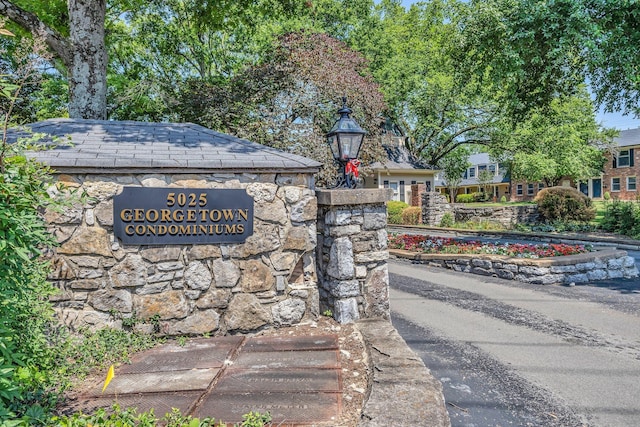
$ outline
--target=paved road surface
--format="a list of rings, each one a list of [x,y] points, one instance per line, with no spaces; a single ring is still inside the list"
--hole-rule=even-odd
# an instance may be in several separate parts
[[[389,265],[391,289],[391,307],[394,324],[411,347],[419,353],[436,378],[442,381],[453,426],[640,426],[640,283],[631,280],[624,289],[584,286],[573,287],[528,285],[517,282],[457,273],[393,259]]]

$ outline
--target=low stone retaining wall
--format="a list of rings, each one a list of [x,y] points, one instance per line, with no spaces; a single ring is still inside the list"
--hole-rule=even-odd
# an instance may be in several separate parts
[[[567,256],[537,259],[523,258],[514,258],[497,255],[441,254],[428,254],[396,249],[389,249],[390,255],[457,271],[501,278],[535,284],[560,284],[581,283],[614,278],[633,278],[639,275],[634,259],[621,250],[609,249],[593,252]]]
[[[539,220],[537,205],[502,206],[504,207],[470,207],[464,204],[454,203],[448,203],[446,197],[436,192],[426,192],[422,194],[422,224],[433,226],[439,226],[445,214],[450,213],[456,222],[479,221],[485,220],[501,224],[505,227],[509,228],[518,223],[535,223]]]
[[[537,205],[521,206],[489,207],[468,207],[464,205],[453,204],[453,212],[456,222],[479,221],[485,220],[498,223],[508,228],[518,223],[535,223],[539,220]]]

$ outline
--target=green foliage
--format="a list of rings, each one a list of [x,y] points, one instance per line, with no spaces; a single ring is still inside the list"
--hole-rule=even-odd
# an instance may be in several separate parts
[[[99,426],[121,426],[154,427],[158,426],[173,427],[227,427],[226,423],[218,422],[208,417],[201,419],[183,415],[178,409],[173,408],[171,412],[166,414],[161,418],[157,418],[153,410],[139,414],[135,408],[122,408],[117,404],[109,410],[101,408],[91,415],[80,413],[76,413],[70,416],[54,417],[48,425],[52,427],[76,427]],[[271,422],[272,416],[268,413],[250,412],[243,415],[243,422],[232,427],[263,427]]]
[[[454,195],[456,192],[465,172],[471,165],[469,161],[470,150],[465,146],[460,146],[450,152],[439,161],[438,167],[442,169],[442,178],[449,191],[449,195]]]
[[[538,206],[538,211],[541,219],[546,222],[555,222],[559,221],[564,222],[576,221],[583,222],[589,222],[595,218],[595,209],[593,208],[591,199],[576,189],[568,187],[547,187],[538,192],[534,200]]]
[[[359,156],[364,166],[384,159],[384,153],[378,136],[385,105],[381,92],[368,71],[366,58],[340,41],[327,35],[308,32],[288,33],[279,38],[261,62],[246,69],[227,81],[212,83],[192,80],[180,96],[181,120],[195,122],[219,131],[236,135],[275,148],[312,158],[324,164],[317,178],[321,186],[337,175],[337,165],[326,142],[325,135],[337,118],[336,113],[341,106],[341,98],[345,96],[356,120],[368,133]]]
[[[507,199],[505,195],[503,195],[502,197],[501,195],[500,202],[502,203],[506,203],[507,201]]]
[[[541,232],[545,233],[560,232],[592,232],[597,231],[597,227],[595,225],[582,222],[570,221],[556,221],[549,223],[527,224],[518,223],[514,228],[518,231],[529,232]]]
[[[604,200],[607,201],[611,200],[611,196],[610,192],[606,191],[605,191],[603,195]]]
[[[156,345],[163,340],[152,335],[107,328],[94,331],[87,330],[78,335],[70,335],[61,329],[56,337],[56,343],[55,376],[62,381],[73,375],[81,377],[94,369],[104,369],[115,363],[128,362],[130,355],[137,351],[142,351]]]
[[[38,409],[35,405],[21,406],[21,401],[32,399],[31,389],[38,387],[43,380],[41,371],[47,367],[52,357],[47,335],[54,315],[49,300],[55,289],[46,281],[50,265],[43,254],[56,243],[49,233],[42,214],[47,208],[52,209],[58,204],[49,195],[47,191],[52,181],[49,169],[26,156],[25,151],[31,144],[29,138],[8,143],[7,130],[14,118],[13,113],[21,92],[37,83],[39,60],[33,58],[41,50],[36,39],[33,44],[27,44],[16,50],[14,73],[10,76],[0,74],[0,107],[2,114],[2,134],[0,143],[0,422],[20,415],[28,409],[33,416],[37,416]]]
[[[479,186],[484,190],[481,193],[483,194],[482,201],[488,201],[490,197],[489,193],[490,191],[490,185],[493,181],[494,177],[494,171],[488,170],[490,169],[486,169],[480,171],[477,178]]]
[[[451,228],[454,226],[454,218],[451,212],[446,212],[443,216],[439,225],[440,227]]]
[[[461,229],[478,230],[494,231],[499,230],[504,230],[505,228],[502,224],[496,221],[489,220],[483,219],[478,220],[473,220],[462,222],[458,222],[454,224],[453,228]]]
[[[22,359],[24,355],[19,354],[13,340],[12,331],[6,329],[0,328],[0,402],[3,402],[0,406],[0,419],[2,419],[2,409],[6,409],[7,404],[19,396],[19,384],[15,381],[14,377],[18,366],[23,365]]]
[[[511,179],[532,182],[545,182],[546,186],[556,186],[565,176],[577,180],[586,179],[600,174],[605,161],[604,148],[611,143],[614,134],[612,130],[601,130],[595,119],[594,107],[585,88],[583,86],[576,95],[553,99],[549,107],[535,109],[526,115],[525,119],[518,121],[514,130],[510,127],[504,130],[492,152],[495,157],[508,159],[511,164]]]
[[[456,203],[471,203],[476,201],[474,194],[458,194],[456,197]]]
[[[402,211],[409,206],[407,203],[399,201],[388,201],[387,206],[388,224],[402,224]]]
[[[472,194],[474,203],[475,202],[485,202],[489,201],[491,196],[488,192],[475,192],[473,193]]]
[[[244,427],[261,427],[270,422],[272,418],[268,412],[263,414],[258,412],[251,412],[243,415],[243,421],[241,425]]]
[[[402,210],[401,216],[402,218],[402,224],[411,225],[416,225],[420,224],[421,214],[421,208],[417,206],[409,206]]]
[[[638,4],[634,1],[604,0],[595,2],[587,0],[572,0],[543,2],[503,0],[471,1],[472,12],[464,25],[467,36],[463,50],[471,53],[468,65],[476,68],[478,74],[490,78],[491,82],[504,90],[506,100],[512,111],[519,113],[548,104],[555,96],[572,94],[577,84],[583,83],[586,75],[595,93],[597,103],[606,107],[608,111],[624,110],[631,113],[637,111],[640,99],[637,70],[631,65],[640,62],[640,52],[635,48],[640,34],[638,27]]]
[[[372,30],[371,39],[358,46],[372,61],[371,69],[376,79],[380,82],[394,119],[407,132],[410,139],[409,149],[416,155],[435,165],[458,147],[470,144],[488,143],[496,125],[502,118],[500,103],[496,102],[496,94],[500,92],[488,84],[482,84],[478,77],[468,72],[468,67],[462,67],[466,50],[460,48],[463,43],[462,23],[469,10],[462,2],[451,0],[439,0],[415,3],[408,11],[398,1],[380,1],[376,9],[380,20]]]
[[[637,239],[640,238],[640,204],[636,202],[615,200],[607,204],[605,214],[601,224],[601,228],[606,231],[626,235]]]

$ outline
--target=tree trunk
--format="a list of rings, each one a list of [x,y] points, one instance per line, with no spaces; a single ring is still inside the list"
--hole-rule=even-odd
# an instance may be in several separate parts
[[[73,48],[73,57],[71,66],[68,71],[69,89],[69,116],[73,118],[96,119],[107,119],[106,96],[107,86],[106,82],[107,62],[107,55],[104,34],[104,27],[106,8],[106,0],[68,0],[68,7],[70,22],[70,41]]]
[[[107,56],[104,35],[104,28],[106,9],[106,0],[67,0],[70,22],[70,37],[66,38],[43,22],[33,13],[24,10],[8,0],[0,0],[0,15],[6,16],[17,24],[29,31],[36,37],[43,37],[46,43],[67,68],[69,88],[69,114],[70,118],[107,119],[106,98],[106,84]]]

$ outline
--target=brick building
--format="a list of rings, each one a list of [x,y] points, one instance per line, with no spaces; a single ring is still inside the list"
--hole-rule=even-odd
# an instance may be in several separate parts
[[[617,148],[613,153],[606,153],[606,161],[601,175],[593,177],[584,181],[576,182],[570,179],[564,179],[557,185],[576,188],[586,195],[597,200],[602,199],[607,192],[613,199],[628,200],[638,200],[640,196],[640,128],[620,131],[619,137],[614,138],[614,142]],[[458,194],[467,194],[482,191],[478,178],[480,172],[487,169],[494,173],[494,178],[488,187],[495,198],[499,199],[504,195],[510,201],[526,201],[533,200],[539,191],[546,186],[541,182],[512,181],[508,172],[503,165],[492,162],[486,153],[470,155],[469,160],[472,165],[466,171],[458,188]],[[445,182],[436,174],[435,184],[436,192],[447,193]]]

